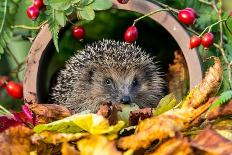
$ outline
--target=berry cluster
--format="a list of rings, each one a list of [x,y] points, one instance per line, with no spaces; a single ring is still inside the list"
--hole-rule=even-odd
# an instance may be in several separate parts
[[[205,48],[208,48],[213,45],[214,41],[214,35],[209,31],[212,29],[208,29],[210,30],[202,36],[202,38],[200,34],[199,36],[195,35],[191,37],[189,46],[191,49],[197,47],[202,44]],[[192,8],[186,8],[182,10],[179,10],[178,13],[178,19],[181,23],[189,26],[194,24],[198,17],[198,15],[196,11]],[[138,37],[138,31],[135,25],[135,23],[139,20],[143,18],[143,17],[139,19],[137,19],[135,20],[133,25],[127,28],[124,34],[124,41],[128,43],[132,43],[136,41]],[[123,2],[121,0],[117,0],[121,3]],[[143,16],[146,17],[146,16],[147,15]],[[163,9],[162,11],[164,11]]]
[[[44,6],[43,0],[34,0],[33,5],[29,6],[27,10],[27,14],[30,19],[35,20],[36,20],[40,13],[40,11]]]
[[[214,41],[214,35],[212,33],[208,32],[209,33],[205,33],[202,37],[201,39],[199,36],[195,35],[192,36],[190,40],[190,46],[189,44],[190,49],[197,47],[201,44],[206,48],[208,48],[213,45]]]
[[[23,95],[23,87],[21,83],[18,83],[10,80],[10,78],[6,76],[2,76],[1,78],[0,76],[0,88],[5,88],[6,92],[12,97],[16,99],[22,99]]]

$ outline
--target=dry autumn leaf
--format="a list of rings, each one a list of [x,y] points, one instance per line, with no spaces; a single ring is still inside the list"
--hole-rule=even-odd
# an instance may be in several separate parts
[[[0,133],[0,154],[3,155],[27,155],[32,151],[36,148],[35,147],[32,143],[30,139],[30,137],[33,133],[33,131],[31,129],[21,125],[17,125],[19,126],[11,127],[3,132]]]
[[[168,85],[169,92],[173,93],[175,96],[178,102],[185,96],[189,88],[188,84],[189,78],[187,65],[185,61],[185,59],[182,53],[182,51],[175,51],[174,54],[174,58],[173,63],[169,65],[168,73],[167,77]]]
[[[71,115],[71,112],[65,107],[60,105],[52,104],[34,104],[36,103],[28,105],[30,109],[36,116],[38,125],[39,124],[50,123],[50,122],[61,119],[67,117]]]
[[[229,115],[232,115],[232,100],[230,100],[228,104],[219,105],[221,106],[215,108],[210,111],[209,112],[207,115],[207,119],[210,120],[216,119],[216,118]]]
[[[122,155],[122,152],[118,151],[116,148],[115,142],[113,141],[108,140],[106,137],[98,135],[94,135],[87,137],[77,142],[78,149],[80,150],[80,154],[83,155]]]
[[[70,141],[74,141],[79,140],[79,139],[88,135],[90,134],[86,133],[72,133],[74,134],[70,133],[56,133],[45,131],[43,132],[38,134],[34,134],[31,138],[33,142],[33,143],[37,143],[41,141],[45,142],[46,143],[54,144],[54,145],[64,142]]]
[[[193,155],[193,152],[187,138],[174,138],[170,139],[163,143],[156,149],[152,152],[147,153],[146,155]]]
[[[65,142],[62,144],[61,153],[63,155],[80,155],[80,154],[75,148],[75,147],[70,145],[69,143]]]
[[[162,139],[170,137],[174,137],[176,132],[185,129],[189,127],[189,123],[193,120],[200,116],[201,114],[207,110],[210,105],[210,104],[207,103],[196,109],[191,108],[173,109],[166,112],[156,117],[149,118],[139,122],[139,124],[136,129],[136,133],[132,135],[125,137],[120,138],[118,142],[118,146],[123,149],[129,149],[136,150],[140,148],[148,148],[153,141],[157,139],[163,140]]]
[[[137,127],[135,134],[126,137],[120,138],[118,142],[118,146],[123,149],[131,149],[136,150],[140,148],[148,148],[154,140],[159,139],[159,140],[170,137],[174,137],[176,132],[186,129],[191,125],[191,122],[197,118],[209,108],[211,102],[206,102],[208,103],[203,104],[211,95],[215,93],[220,86],[222,78],[222,70],[221,63],[219,59],[215,58],[215,64],[211,67],[209,69],[205,77],[199,85],[195,89],[191,91],[189,96],[184,102],[180,109],[173,109],[166,112],[156,117],[155,117],[141,121]]]
[[[187,97],[184,101],[182,105],[182,107],[192,107],[196,108],[209,99],[209,98],[217,93],[220,87],[223,77],[223,69],[219,58],[214,58],[214,65],[208,69],[204,78],[194,89],[190,91],[189,95]]]
[[[209,128],[204,129],[202,132],[198,134],[192,142],[191,145],[196,148],[203,151],[207,152],[208,154],[225,155],[231,155],[232,153],[232,141],[226,139],[220,135],[215,131]]]

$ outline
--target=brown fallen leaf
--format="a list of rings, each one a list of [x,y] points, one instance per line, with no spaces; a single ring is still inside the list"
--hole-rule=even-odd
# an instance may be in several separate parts
[[[187,97],[183,102],[182,107],[191,107],[196,108],[206,101],[211,97],[217,93],[222,81],[223,77],[223,69],[219,58],[214,58],[214,65],[208,69],[204,78],[189,94]]]
[[[70,145],[69,143],[65,142],[62,144],[61,153],[63,155],[80,155],[80,154],[75,148],[75,147]]]
[[[175,51],[174,54],[174,58],[173,63],[169,65],[168,73],[167,77],[169,93],[173,93],[175,96],[178,102],[182,100],[182,99],[186,94],[189,88],[189,82],[188,84],[189,79],[188,70],[186,62],[183,55],[181,51]]]
[[[19,125],[17,126],[11,127],[3,132],[0,133],[0,155],[27,155],[32,151],[36,148],[35,147],[32,143],[30,139],[30,137],[33,133],[33,131],[31,129],[24,126]]]
[[[232,120],[229,116],[228,118],[220,118],[215,121],[210,124],[212,124],[212,128],[218,130],[231,130],[232,132]]]
[[[216,119],[216,118],[229,115],[232,115],[232,100],[230,100],[229,103],[225,104],[223,104],[215,108],[210,111],[209,112],[207,115],[207,119],[210,120]]]
[[[226,139],[220,135],[215,131],[209,128],[207,128],[205,129],[197,135],[191,143],[191,144],[193,147],[206,152],[209,154],[224,155],[231,155],[232,153],[232,141]]]
[[[149,147],[152,142],[157,139],[163,139],[169,137],[174,137],[176,132],[186,129],[191,126],[191,122],[196,119],[209,108],[211,102],[204,103],[208,98],[215,93],[220,86],[222,78],[222,68],[220,60],[217,58],[215,58],[215,64],[211,67],[209,69],[205,77],[199,85],[191,91],[187,98],[183,103],[181,109],[173,109],[166,112],[162,114],[157,117],[155,117],[141,121],[137,127],[135,134],[126,137],[122,137],[118,142],[118,146],[123,149],[131,149],[136,150],[140,148],[145,148]]]
[[[152,117],[152,108],[145,108],[136,110],[130,112],[129,119],[129,126],[133,126],[137,125],[139,121],[144,120],[144,119]]]
[[[99,109],[97,113],[99,115],[101,115],[109,120],[109,124],[111,125],[115,125],[116,124],[118,120],[117,116],[117,112],[121,109],[117,109],[120,107],[115,106],[118,104],[113,104],[110,102],[105,102],[101,104]]]
[[[146,155],[193,155],[193,152],[187,138],[178,138],[174,137],[176,138],[172,138],[163,143],[157,148],[152,152],[147,153]]]
[[[71,112],[65,107],[60,105],[54,104],[38,104],[34,103],[29,105],[30,110],[36,115],[38,125],[39,124],[44,124],[49,123],[53,121],[61,119],[66,117],[71,116]]]
[[[78,149],[80,150],[80,154],[83,155],[122,155],[122,153],[116,149],[116,146],[114,141],[111,141],[106,138],[106,137],[98,135],[94,135],[87,137],[77,142]]]
[[[88,135],[90,134],[86,133],[83,133],[85,132],[79,133],[53,133],[55,132],[44,131],[44,132],[37,134],[32,135],[31,138],[33,143],[40,143],[38,142],[42,141],[46,143],[53,144],[55,145],[63,142],[71,141],[75,141]]]
[[[136,133],[132,135],[125,137],[120,138],[118,142],[118,147],[122,148],[123,149],[129,149],[136,150],[142,148],[148,148],[154,140],[158,140],[156,139],[162,140],[162,139],[175,136],[176,132],[183,130],[189,127],[189,123],[198,117],[207,110],[210,105],[210,104],[206,103],[206,104],[199,107],[197,109],[191,108],[173,109],[166,112],[156,117],[149,118],[139,122],[139,123],[136,129]]]

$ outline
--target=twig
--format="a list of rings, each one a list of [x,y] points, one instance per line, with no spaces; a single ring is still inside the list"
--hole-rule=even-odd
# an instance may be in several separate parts
[[[179,13],[179,10],[171,7],[156,0],[150,0],[158,4],[163,7],[168,9],[176,13]]]
[[[133,25],[134,25],[140,20],[144,18],[152,15],[159,12],[163,11],[167,11],[170,9],[158,9],[160,10],[153,11],[138,18],[134,20]]]
[[[204,4],[209,5],[211,6],[212,4],[212,2],[210,2],[203,0],[197,0],[200,2]]]
[[[31,30],[38,30],[39,29],[48,22],[47,20],[45,21],[38,26],[32,27],[33,26],[20,25],[16,25],[10,27],[12,28],[19,28]]]
[[[4,25],[6,16],[7,8],[7,0],[5,0],[4,6],[5,6],[3,13],[5,13],[3,15],[2,22],[0,28],[0,34],[2,32]]]
[[[216,12],[217,14],[219,11],[217,7],[217,5],[215,1],[216,0],[213,0],[212,3],[212,5],[211,5]]]

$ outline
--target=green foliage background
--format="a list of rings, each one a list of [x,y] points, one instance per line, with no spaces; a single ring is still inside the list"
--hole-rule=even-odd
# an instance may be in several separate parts
[[[58,27],[63,27],[66,23],[67,17],[74,10],[76,10],[79,19],[95,20],[91,21],[82,20],[76,21],[77,20],[71,21],[77,24],[84,24],[86,27],[86,40],[82,43],[72,38],[70,31],[72,25],[68,22],[69,27],[65,29],[64,36],[59,38],[59,45],[57,40],[54,41],[56,49],[60,51],[60,53],[55,53],[57,59],[50,63],[50,68],[53,68],[57,61],[61,64],[77,49],[82,48],[86,43],[103,38],[110,38],[120,40],[122,40],[122,35],[127,26],[131,25],[134,18],[141,16],[136,13],[130,13],[117,10],[104,11],[97,13],[95,11],[106,9],[109,5],[102,2],[106,2],[102,0],[97,0],[99,5],[94,5],[88,6],[95,0],[83,0],[82,6],[73,7],[71,4],[76,4],[81,0],[47,0],[46,3],[47,6],[46,11],[42,10],[39,18],[35,21],[31,21],[26,14],[27,7],[33,3],[29,0],[25,1],[19,0],[0,0],[0,21],[5,21],[0,30],[0,76],[5,75],[11,75],[14,80],[18,80],[16,74],[12,72],[17,66],[15,62],[9,55],[9,51],[13,53],[19,62],[23,62],[25,59],[32,43],[32,39],[37,36],[38,30],[31,30],[18,28],[14,28],[11,26],[18,25],[37,26],[45,20],[50,24],[50,28],[53,33],[53,38],[58,38]],[[204,28],[218,20],[216,12],[214,11],[212,7],[203,3],[199,0],[156,0],[179,10],[187,7],[191,7],[198,11],[200,16],[195,24],[191,28],[200,33]],[[13,109],[17,108],[23,102],[11,99],[4,90],[1,90],[0,97],[0,104],[8,108]],[[232,61],[232,36],[224,26],[225,51],[229,61]],[[155,47],[149,44],[150,36],[148,35],[141,35],[146,34],[144,30],[139,38],[138,43],[142,45],[145,48],[155,50],[166,51],[165,47]],[[149,31],[152,29],[157,32],[163,28],[146,18],[138,23],[138,28],[143,31],[145,25],[146,25]],[[203,60],[212,55],[221,57],[220,52],[215,48],[210,48],[207,52],[201,47],[199,47],[199,51]],[[226,18],[232,8],[232,3],[228,0],[223,0],[223,17]],[[162,34],[165,34],[163,40],[167,35],[171,44],[169,47],[172,51],[176,49],[176,43],[172,43],[172,39],[165,31],[161,31],[158,39],[153,38],[158,45],[160,45],[159,41]],[[225,76],[221,91],[230,89],[229,83],[227,77]],[[169,61],[173,58],[169,55],[163,58],[161,53],[155,53],[162,59],[161,62]],[[216,37],[216,41],[218,42],[219,31],[216,25],[212,30]],[[23,65],[18,78],[21,82],[23,78]],[[210,64],[210,62],[206,61],[203,66],[206,70]],[[229,23],[229,26],[232,30],[232,19]],[[154,0],[149,0],[152,2],[157,2]],[[58,64],[55,68],[60,68]],[[7,7],[4,6],[7,2]]]

